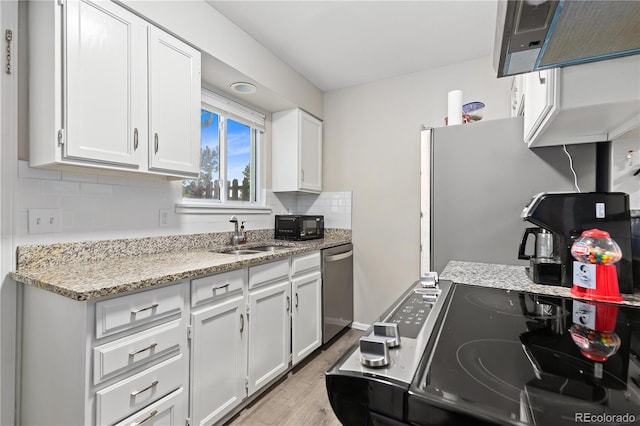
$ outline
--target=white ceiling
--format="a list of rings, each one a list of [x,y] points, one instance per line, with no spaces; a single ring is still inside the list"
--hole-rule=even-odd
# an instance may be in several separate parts
[[[406,74],[492,54],[497,8],[497,0],[399,1],[248,1],[240,0],[228,1],[206,0],[209,4],[250,35],[321,90],[328,91]]]

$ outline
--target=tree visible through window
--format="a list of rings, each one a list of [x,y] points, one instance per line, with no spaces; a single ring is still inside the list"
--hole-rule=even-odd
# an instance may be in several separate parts
[[[224,203],[229,201],[234,202],[256,202],[256,187],[257,141],[260,134],[258,130],[248,125],[204,108],[201,111],[201,147],[200,178],[183,181],[182,198],[193,199],[215,200]]]

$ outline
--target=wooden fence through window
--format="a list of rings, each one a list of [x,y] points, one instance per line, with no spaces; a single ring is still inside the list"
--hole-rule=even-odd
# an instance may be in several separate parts
[[[227,200],[234,201],[250,201],[250,195],[249,180],[245,177],[240,185],[238,179],[233,179],[231,182],[227,181],[227,185],[228,190],[227,195]],[[219,181],[215,180],[212,185],[210,184],[206,189],[206,198],[220,200],[220,188]]]

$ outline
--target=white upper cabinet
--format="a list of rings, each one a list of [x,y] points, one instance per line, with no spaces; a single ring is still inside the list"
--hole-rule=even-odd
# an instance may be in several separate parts
[[[524,141],[531,147],[607,141],[615,139],[629,130],[640,126],[640,55],[626,57],[524,74]]]
[[[322,122],[299,108],[273,113],[272,120],[272,188],[274,192],[282,192],[297,191],[317,193],[321,192],[322,188]]]
[[[65,127],[63,158],[74,160],[91,160],[127,166],[137,169],[144,160],[144,153],[139,144],[146,137],[146,65],[139,57],[146,50],[146,23],[138,17],[109,2],[93,3],[78,1],[67,2],[66,72]]]
[[[187,174],[200,172],[200,53],[196,50],[157,28],[150,27],[149,38],[149,71],[150,125],[151,149],[149,157],[150,169],[157,170],[178,171]]]
[[[60,4],[53,1],[29,3],[30,166],[55,167],[61,165],[87,166],[116,170],[149,172],[178,177],[193,177],[199,173],[200,53],[176,38],[156,28],[141,18],[116,4],[108,1],[68,0]]]

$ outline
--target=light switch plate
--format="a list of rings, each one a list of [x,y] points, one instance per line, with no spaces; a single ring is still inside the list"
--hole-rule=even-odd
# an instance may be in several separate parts
[[[28,230],[29,234],[54,233],[60,233],[62,228],[61,223],[61,213],[59,209],[28,209]]]

